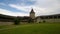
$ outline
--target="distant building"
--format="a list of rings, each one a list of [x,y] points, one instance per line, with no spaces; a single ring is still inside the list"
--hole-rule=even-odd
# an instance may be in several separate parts
[[[35,19],[35,13],[33,9],[32,9],[30,13],[30,18]]]
[[[39,16],[35,17],[35,13],[33,9],[32,9],[30,13],[30,16],[23,16],[25,17],[17,16],[17,17],[5,15],[0,14],[0,21],[4,22],[2,21],[7,22],[8,21],[9,22],[13,22],[15,17],[16,19],[18,17],[19,18],[21,22],[28,22],[30,18],[31,19],[36,23],[41,23],[39,22],[43,23],[43,21],[46,21],[47,23],[52,22],[60,22],[60,14],[49,15]]]
[[[52,23],[58,23],[59,22],[60,24],[60,14],[55,14],[53,15],[47,15],[41,16],[37,16],[36,19],[37,22],[41,22],[46,21],[47,23],[51,22]]]

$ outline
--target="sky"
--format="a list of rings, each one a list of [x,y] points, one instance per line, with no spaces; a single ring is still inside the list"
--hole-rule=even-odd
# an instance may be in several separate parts
[[[33,8],[34,12],[35,12],[35,16],[48,15],[56,14],[60,14],[60,0],[0,0],[0,14],[3,14],[13,16],[29,16],[29,14],[32,8]]]

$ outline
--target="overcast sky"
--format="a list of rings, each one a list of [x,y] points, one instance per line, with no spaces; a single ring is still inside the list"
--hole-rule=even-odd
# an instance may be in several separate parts
[[[37,13],[34,15],[38,16],[43,15],[49,15],[56,14],[60,14],[60,0],[0,0],[0,14],[2,14],[14,16],[29,16],[29,13],[33,7],[35,13]]]

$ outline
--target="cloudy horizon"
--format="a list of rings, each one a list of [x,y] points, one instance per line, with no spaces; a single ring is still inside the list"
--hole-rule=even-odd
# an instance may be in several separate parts
[[[60,14],[60,0],[0,0],[0,14],[2,14],[14,16],[29,16],[29,13],[33,7],[35,13],[37,13],[34,15],[38,16],[43,15],[49,15],[56,14]]]

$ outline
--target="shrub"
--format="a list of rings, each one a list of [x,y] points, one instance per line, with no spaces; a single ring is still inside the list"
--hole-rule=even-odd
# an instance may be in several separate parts
[[[43,20],[43,24],[44,23],[47,21]]]
[[[16,25],[20,24],[20,19],[18,17],[14,19],[14,24]]]
[[[34,21],[31,17],[28,21],[28,23],[33,23]]]
[[[40,21],[39,23],[41,23]]]

